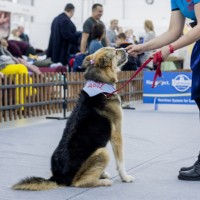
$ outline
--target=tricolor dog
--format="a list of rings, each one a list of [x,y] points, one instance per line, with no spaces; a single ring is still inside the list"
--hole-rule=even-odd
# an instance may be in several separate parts
[[[118,80],[117,77],[117,73],[120,67],[127,62],[127,54],[124,49],[116,49],[107,47],[99,50],[93,54],[86,57],[83,62],[83,66],[85,69],[84,76],[87,82],[80,94],[78,101],[67,122],[61,139],[51,158],[51,165],[52,177],[47,179],[36,177],[29,177],[22,180],[13,186],[13,189],[20,190],[44,190],[56,188],[62,186],[85,187],[110,186],[112,182],[109,178],[108,173],[104,172],[109,160],[109,154],[106,148],[107,142],[111,143],[116,162],[118,172],[120,177],[123,182],[132,182],[134,178],[126,173],[124,163],[123,153],[122,128],[122,114],[121,101],[118,94],[114,94],[106,98],[106,94],[113,92],[115,89],[115,84]]]

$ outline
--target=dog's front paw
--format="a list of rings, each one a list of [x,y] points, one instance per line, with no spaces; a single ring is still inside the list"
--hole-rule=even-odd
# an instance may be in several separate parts
[[[110,186],[114,183],[109,179],[100,179],[99,182],[99,186]]]
[[[130,183],[128,182],[132,182],[136,179],[132,176],[130,175],[126,175],[122,177],[122,181],[125,182]]]

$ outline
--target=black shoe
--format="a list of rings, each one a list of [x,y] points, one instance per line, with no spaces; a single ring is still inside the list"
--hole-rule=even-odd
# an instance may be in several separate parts
[[[180,171],[179,174],[178,179],[180,180],[195,181],[200,181],[200,162],[193,167],[193,168],[188,171]]]
[[[199,160],[197,160],[192,166],[188,167],[183,167],[179,170],[182,171],[188,171],[194,168],[194,166],[198,164]]]
[[[188,167],[183,167],[179,170],[182,171],[188,171],[194,168],[194,166],[198,164],[200,161],[200,154],[199,152],[198,159],[192,166]]]

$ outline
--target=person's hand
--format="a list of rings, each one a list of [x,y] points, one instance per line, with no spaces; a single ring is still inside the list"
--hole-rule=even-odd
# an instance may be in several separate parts
[[[14,57],[12,59],[14,60],[16,64],[20,64],[20,62],[18,58]]]
[[[27,61],[22,58],[18,57],[17,59],[18,63],[25,65],[27,65]]]
[[[146,49],[145,48],[143,44],[134,45],[133,43],[133,45],[129,45],[129,46],[125,48],[128,54],[130,54],[132,56],[136,56],[145,52]]]
[[[77,56],[78,55],[84,54],[81,52],[77,52],[75,55]]]
[[[0,14],[0,24],[4,24],[8,22],[9,21],[9,17],[6,16],[4,12],[3,12],[1,13]]]
[[[4,78],[4,75],[1,71],[0,73],[0,77],[3,78]]]

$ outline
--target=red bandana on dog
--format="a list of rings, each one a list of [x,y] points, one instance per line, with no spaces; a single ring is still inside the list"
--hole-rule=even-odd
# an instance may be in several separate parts
[[[101,93],[111,93],[116,90],[114,86],[110,84],[103,83],[99,83],[92,81],[87,81],[87,82],[83,89],[87,94],[91,97],[95,96]]]

